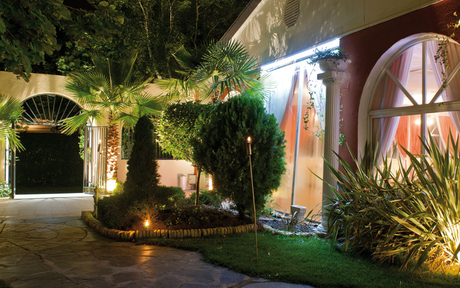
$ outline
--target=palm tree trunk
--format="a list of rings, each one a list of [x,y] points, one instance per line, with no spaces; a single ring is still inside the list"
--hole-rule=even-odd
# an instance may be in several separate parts
[[[113,179],[117,179],[118,173],[118,167],[117,167],[119,151],[120,135],[119,137],[118,127],[116,123],[112,123],[113,118],[113,114],[114,113],[110,112],[108,117],[107,148],[107,180]]]

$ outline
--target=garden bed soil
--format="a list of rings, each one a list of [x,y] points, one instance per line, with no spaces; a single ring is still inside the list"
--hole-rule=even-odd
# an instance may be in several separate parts
[[[232,211],[220,209],[202,205],[201,207],[189,206],[180,208],[168,209],[160,211],[149,221],[149,230],[164,229],[170,230],[189,229],[215,228],[220,227],[230,227],[249,224],[253,223],[251,219],[247,215],[243,220],[239,219],[238,214]],[[145,230],[144,221],[141,220],[134,223],[128,230]]]

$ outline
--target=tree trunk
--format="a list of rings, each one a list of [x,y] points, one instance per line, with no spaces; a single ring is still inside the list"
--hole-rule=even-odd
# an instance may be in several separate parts
[[[201,166],[197,166],[198,171],[196,188],[195,201],[195,206],[199,206],[199,188],[200,178],[201,170]]]
[[[117,165],[118,161],[119,149],[120,138],[117,124],[112,123],[113,118],[113,114],[114,113],[110,112],[108,117],[107,148],[107,180],[113,179],[117,179],[118,173],[118,169]]]
[[[147,43],[147,47],[149,52],[149,58],[151,59],[153,58],[151,49],[150,44],[149,32],[148,25],[148,12],[146,12],[142,4],[141,0],[139,0],[139,4],[143,14],[144,18],[144,27],[146,34]]]

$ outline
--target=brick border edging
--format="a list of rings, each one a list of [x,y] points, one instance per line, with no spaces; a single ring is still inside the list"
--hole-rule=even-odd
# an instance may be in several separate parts
[[[96,219],[90,211],[82,211],[81,216],[85,223],[99,234],[107,238],[124,241],[131,241],[139,239],[154,238],[173,238],[177,239],[190,238],[197,238],[215,235],[225,235],[239,233],[254,232],[254,224],[250,224],[237,226],[212,228],[194,229],[188,229],[172,230],[162,229],[143,231],[135,230],[137,231],[126,231],[106,228],[100,221]]]

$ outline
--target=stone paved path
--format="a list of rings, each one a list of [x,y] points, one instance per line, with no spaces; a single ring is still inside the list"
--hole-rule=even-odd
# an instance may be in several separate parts
[[[271,282],[261,279],[254,279],[242,274],[236,273],[224,268],[211,265],[203,262],[199,253],[170,248],[113,241],[100,236],[90,229],[75,213],[82,207],[81,202],[72,203],[72,199],[58,201],[68,208],[58,208],[65,217],[35,219],[30,211],[37,211],[36,202],[46,208],[45,202],[55,203],[56,200],[40,199],[40,201],[22,200],[0,200],[0,279],[4,280],[14,287],[131,287],[181,287],[185,288],[214,287],[276,288],[311,287],[310,286]],[[21,217],[10,205],[24,209],[30,209],[26,217]],[[10,201],[31,201],[19,203]],[[38,214],[46,214],[40,210]]]

